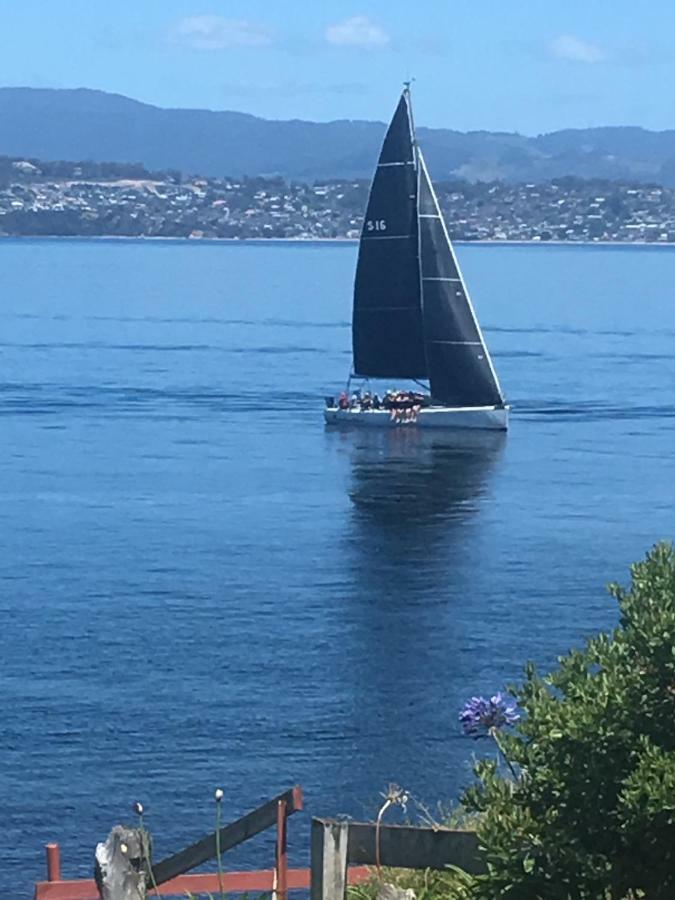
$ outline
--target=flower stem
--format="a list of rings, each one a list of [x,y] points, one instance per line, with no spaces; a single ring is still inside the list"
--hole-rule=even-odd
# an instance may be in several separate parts
[[[225,897],[223,885],[223,875],[221,849],[220,839],[221,821],[221,803],[217,799],[216,804],[216,851],[220,900],[225,900]]]
[[[498,735],[497,729],[493,727],[488,730],[496,745],[501,756],[507,765],[513,777],[517,782],[518,776],[511,762],[506,753]]]
[[[147,873],[156,896],[160,898],[160,893],[155,879],[152,862],[150,848],[150,836],[144,826],[143,812],[139,813],[139,829],[141,836],[141,841],[142,851],[145,861]]]
[[[382,819],[385,812],[393,802],[389,799],[386,799],[379,811],[376,822],[375,845],[375,861],[378,879],[381,881],[381,859],[380,836],[380,832]]]

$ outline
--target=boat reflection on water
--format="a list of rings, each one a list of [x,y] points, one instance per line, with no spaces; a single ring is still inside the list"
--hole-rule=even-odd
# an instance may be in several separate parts
[[[456,632],[467,606],[467,592],[474,592],[481,580],[477,572],[489,570],[492,553],[490,545],[490,482],[505,445],[504,433],[460,431],[442,434],[402,428],[383,433],[352,433],[350,498],[352,504],[343,557],[348,563],[354,588],[351,615],[368,643],[375,639],[383,652],[397,633],[415,641],[418,647],[429,646],[446,627]],[[474,596],[483,616],[482,599]]]
[[[417,563],[428,563],[440,544],[448,540],[461,524],[475,513],[489,488],[490,475],[499,459],[505,443],[504,432],[461,430],[440,433],[403,427],[384,431],[366,430],[350,435],[352,442],[351,462],[352,476],[349,494],[353,504],[359,543],[364,540],[377,547],[380,561],[401,562],[400,553],[414,551]]]
[[[340,613],[344,623],[342,679],[339,687],[352,701],[355,719],[367,730],[372,753],[360,761],[359,778],[376,787],[393,779],[434,802],[445,781],[437,775],[447,769],[452,709],[472,681],[477,656],[468,652],[472,632],[480,631],[489,619],[491,581],[490,556],[491,481],[506,445],[503,432],[438,432],[401,428],[384,432],[364,430],[345,433],[351,465],[348,490],[352,511],[346,518],[341,557],[344,566],[345,588]],[[448,697],[448,708],[439,708],[439,692]]]

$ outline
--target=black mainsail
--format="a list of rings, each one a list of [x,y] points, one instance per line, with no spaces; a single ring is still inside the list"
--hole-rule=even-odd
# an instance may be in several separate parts
[[[361,236],[355,282],[353,316],[353,345],[354,373],[360,376],[386,378],[425,378],[427,370],[424,348],[420,288],[417,207],[417,168],[408,91],[404,91],[386,135],[371,188]]]
[[[470,300],[449,237],[431,181],[414,135],[409,92],[406,86],[385,137],[370,192],[360,243],[355,282],[352,333],[355,376],[383,378],[429,379],[432,400],[450,407],[503,406],[504,399]]]

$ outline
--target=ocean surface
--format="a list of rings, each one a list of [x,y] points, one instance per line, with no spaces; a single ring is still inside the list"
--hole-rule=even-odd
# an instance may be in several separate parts
[[[372,816],[389,781],[396,781],[429,807],[452,800],[470,779],[471,757],[488,749],[459,735],[457,712],[465,698],[518,680],[526,659],[550,667],[558,655],[617,620],[606,582],[627,581],[629,563],[675,531],[675,251],[665,248],[459,246],[458,252],[505,391],[514,409],[507,437],[457,442],[403,428],[380,435],[332,432],[322,425],[322,398],[342,386],[350,365],[350,308],[355,246],[159,242],[3,240],[0,244],[0,804],[4,837],[0,851],[0,897],[27,898],[43,872],[43,842],[62,844],[64,876],[90,875],[95,844],[142,799],[158,859],[213,828],[213,789],[224,788],[224,818],[233,818],[298,781],[305,789],[307,811],[290,822],[293,861],[307,863],[309,815]],[[227,865],[269,867],[273,859],[272,833],[235,852]]]

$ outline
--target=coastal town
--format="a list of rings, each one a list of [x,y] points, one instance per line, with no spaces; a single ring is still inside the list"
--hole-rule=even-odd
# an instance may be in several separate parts
[[[177,172],[148,173],[141,165],[105,163],[50,163],[4,157],[0,159],[0,236],[112,236],[225,239],[358,239],[368,192],[367,180],[333,180],[311,183],[272,177],[209,178],[185,176]],[[675,187],[566,177],[540,183],[513,184],[502,182],[437,181],[438,196],[452,239],[465,241],[592,242],[675,243]]]

